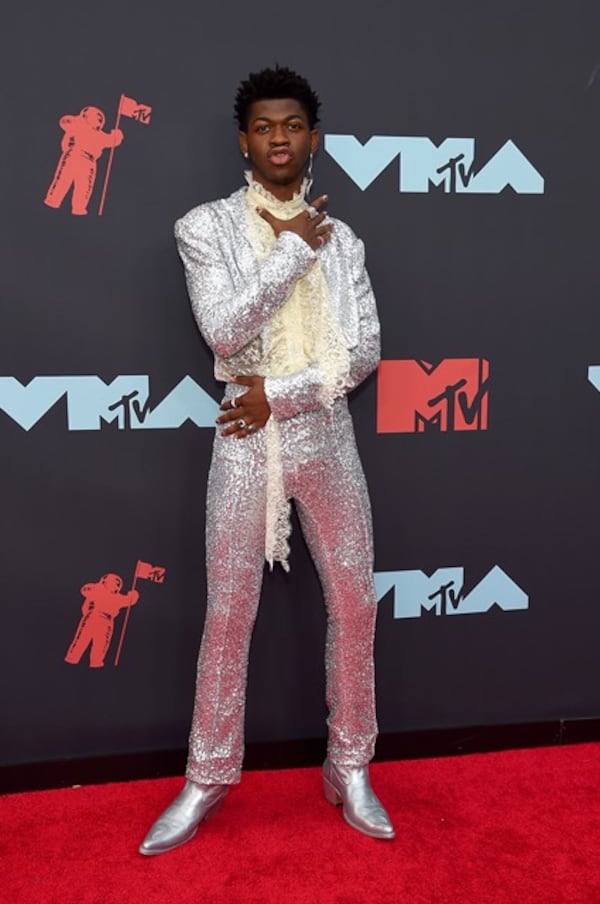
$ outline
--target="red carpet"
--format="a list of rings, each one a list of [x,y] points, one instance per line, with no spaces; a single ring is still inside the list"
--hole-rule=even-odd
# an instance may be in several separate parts
[[[215,904],[321,904],[363,904],[529,904],[600,904],[600,812],[598,802],[600,743],[441,759],[377,764],[371,767],[374,785],[396,824],[397,838],[392,842],[375,841],[353,831],[322,797],[318,769],[246,773],[242,785],[233,789],[219,813],[185,846],[162,857],[142,858],[136,848],[152,821],[179,790],[181,779],[166,779],[6,796],[0,800],[0,901],[12,904]]]

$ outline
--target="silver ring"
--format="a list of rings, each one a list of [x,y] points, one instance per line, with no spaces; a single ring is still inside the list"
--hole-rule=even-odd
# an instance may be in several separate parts
[[[239,396],[237,397],[233,397],[231,401],[231,405],[232,409],[240,407],[240,398]]]
[[[320,246],[323,246],[325,243],[325,239],[323,235],[318,235]]]
[[[255,426],[252,422],[250,425],[249,423],[247,427],[248,431],[253,431],[255,428]]]
[[[246,420],[243,418],[239,418],[236,423],[240,429],[244,429],[248,427]]]
[[[307,211],[309,219],[313,219],[314,218],[318,215],[318,211],[314,206],[310,205],[307,209]]]

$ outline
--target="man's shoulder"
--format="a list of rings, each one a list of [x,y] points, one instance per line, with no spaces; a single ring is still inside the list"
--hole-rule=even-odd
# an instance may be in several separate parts
[[[350,225],[344,221],[335,217],[328,217],[328,221],[332,223],[334,227],[332,234],[332,239],[335,239],[337,243],[343,244],[350,247],[362,242],[361,241]]]
[[[175,222],[175,235],[179,238],[187,235],[200,233],[214,225],[215,220],[227,216],[231,216],[239,205],[246,190],[242,188],[226,197],[202,203],[190,210]]]
[[[340,231],[345,235],[350,235],[356,238],[356,236],[351,226],[345,221],[333,216],[328,216],[328,220],[333,223],[336,231]]]

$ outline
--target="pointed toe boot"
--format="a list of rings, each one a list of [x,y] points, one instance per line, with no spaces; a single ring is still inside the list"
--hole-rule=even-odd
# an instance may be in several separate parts
[[[200,823],[216,813],[229,789],[228,785],[203,785],[188,780],[180,794],[152,826],[139,849],[139,853],[150,856],[165,853],[184,844],[194,836]]]
[[[390,840],[396,836],[393,827],[386,811],[376,796],[370,784],[368,767],[355,767],[337,766],[326,758],[323,768],[323,786],[326,799],[334,805],[342,805],[344,818],[348,824],[357,830],[371,837]]]

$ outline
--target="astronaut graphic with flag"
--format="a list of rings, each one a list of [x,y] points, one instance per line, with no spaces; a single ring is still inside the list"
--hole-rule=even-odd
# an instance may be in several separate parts
[[[129,96],[121,94],[119,101],[114,129],[105,131],[106,116],[100,108],[88,105],[84,107],[78,115],[66,114],[60,118],[59,124],[64,133],[61,143],[61,153],[54,175],[43,202],[50,208],[60,208],[67,195],[71,192],[71,212],[75,215],[86,215],[96,181],[97,163],[104,150],[110,148],[109,156],[97,215],[103,214],[115,150],[123,143],[124,135],[119,123],[122,117],[133,119],[145,125],[151,124],[152,107],[138,102]]]
[[[126,610],[114,662],[118,666],[131,609],[139,601],[139,593],[135,586],[138,580],[146,580],[159,584],[164,583],[166,572],[164,567],[152,565],[144,561],[138,560],[135,569],[131,589],[122,593],[123,579],[115,573],[108,573],[102,576],[99,581],[85,584],[80,590],[84,600],[81,610],[81,617],[65,658],[66,663],[78,665],[87,649],[90,653],[89,664],[91,668],[103,667],[112,640],[115,622],[121,611]]]

